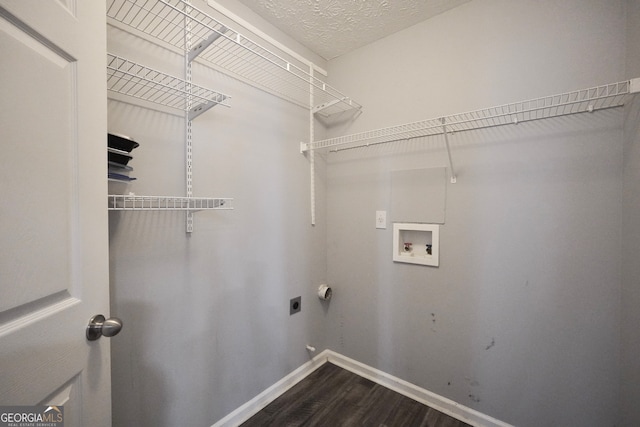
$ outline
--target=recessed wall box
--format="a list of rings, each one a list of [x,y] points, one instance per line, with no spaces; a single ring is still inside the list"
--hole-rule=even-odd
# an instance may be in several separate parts
[[[439,225],[435,224],[409,223],[393,223],[393,261],[431,266],[439,267]]]

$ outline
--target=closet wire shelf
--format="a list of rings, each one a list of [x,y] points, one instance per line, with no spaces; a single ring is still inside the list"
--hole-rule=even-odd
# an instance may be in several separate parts
[[[108,195],[108,209],[116,211],[129,210],[160,210],[183,211],[189,211],[193,212],[205,210],[233,210],[232,203],[234,198],[209,198],[187,197],[159,196],[119,195]]]
[[[217,105],[229,106],[226,102],[230,97],[224,94],[189,83],[181,79],[169,75],[118,56],[107,53],[107,84],[108,90],[168,107],[188,112],[188,119],[192,120],[209,109]],[[188,108],[189,104],[189,99],[191,99],[192,108]]]
[[[243,80],[252,82],[255,86],[323,115],[329,115],[362,108],[359,104],[302,68],[284,59],[275,53],[248,38],[183,0],[107,0],[107,16],[111,20],[125,25],[179,49],[186,51],[185,39],[189,36],[192,48],[187,54],[190,61],[198,58],[211,68],[220,69]],[[310,106],[310,96],[312,92],[315,105]],[[191,30],[185,35],[186,23]]]
[[[640,78],[555,95],[472,111],[359,133],[307,143],[301,143],[301,153],[313,150],[324,150],[335,152],[424,137],[450,134],[457,132],[486,128],[562,116],[589,112],[622,106],[629,101],[632,96],[640,91]]]

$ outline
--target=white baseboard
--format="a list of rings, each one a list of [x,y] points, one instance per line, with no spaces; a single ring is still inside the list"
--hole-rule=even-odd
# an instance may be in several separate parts
[[[429,391],[352,359],[330,350],[326,350],[322,353],[327,353],[327,361],[390,389],[473,426],[482,427],[513,427],[513,426],[460,404],[452,400]]]
[[[296,384],[327,362],[328,351],[325,350],[277,382],[252,399],[229,414],[214,424],[212,427],[235,427],[246,421]]]
[[[212,427],[236,427],[250,418],[326,362],[332,363],[439,411],[476,427],[513,427],[513,426],[460,404],[369,366],[330,350],[324,350],[312,359],[222,419],[215,423]]]

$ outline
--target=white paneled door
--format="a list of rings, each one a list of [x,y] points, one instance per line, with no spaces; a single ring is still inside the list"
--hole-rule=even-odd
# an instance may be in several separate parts
[[[84,334],[88,321],[95,314],[109,315],[106,155],[106,41],[105,2],[96,0],[0,0],[0,254],[0,405],[64,405],[65,426],[110,426],[111,420],[109,337],[89,342]]]

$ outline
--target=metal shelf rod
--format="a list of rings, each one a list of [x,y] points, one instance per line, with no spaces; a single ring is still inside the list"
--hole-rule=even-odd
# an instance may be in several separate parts
[[[328,151],[334,153],[368,147],[387,144],[395,142],[409,141],[410,140],[427,137],[442,135],[443,131],[439,131],[426,135],[400,136],[385,140],[347,147],[331,149]],[[449,135],[458,132],[462,132],[483,129],[491,127],[497,127],[518,124],[513,122],[506,122],[504,123],[496,124],[472,128],[455,130],[456,131],[449,130],[447,131]],[[547,119],[551,117],[540,117],[528,119],[521,122],[529,122]],[[584,111],[575,111],[577,112],[563,114],[563,116],[570,116],[584,113]],[[605,107],[593,111],[601,111],[619,107],[622,105],[616,105],[618,106]],[[308,151],[312,151],[305,148],[301,148],[301,153]],[[443,126],[441,125],[431,127],[434,129],[440,128]],[[300,147],[306,147],[307,144],[303,143]],[[552,116],[556,118],[560,116]]]
[[[301,151],[329,149],[334,152],[405,140],[438,135],[443,133],[443,119],[445,120],[448,133],[486,128],[582,113],[619,107],[625,104],[629,97],[640,91],[640,78],[628,81],[587,89],[494,107],[432,119],[329,139],[301,144]]]

